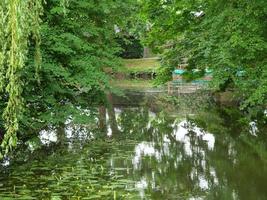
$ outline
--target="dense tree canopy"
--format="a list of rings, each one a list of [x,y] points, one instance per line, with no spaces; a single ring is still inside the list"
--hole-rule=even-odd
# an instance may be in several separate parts
[[[145,45],[153,47],[155,51],[161,53],[163,62],[158,75],[159,82],[163,83],[170,79],[172,70],[187,59],[189,73],[198,68],[199,76],[203,75],[207,67],[213,71],[212,87],[216,90],[221,91],[233,89],[241,101],[243,108],[257,106],[266,106],[267,84],[267,62],[266,58],[267,48],[267,4],[265,0],[260,0],[253,2],[246,0],[225,1],[221,0],[138,0],[97,0],[93,1],[81,0],[12,0],[0,2],[0,95],[0,138],[2,150],[0,155],[5,154],[15,146],[18,139],[25,140],[37,131],[51,123],[58,124],[63,123],[70,116],[78,120],[87,116],[80,111],[91,105],[102,104],[105,91],[110,89],[108,76],[104,72],[106,68],[114,68],[120,64],[117,56],[122,54],[121,47],[118,41],[124,41],[130,38],[138,42],[142,38]],[[137,58],[143,54],[134,52]],[[144,48],[139,44],[139,51]]]
[[[73,0],[64,1],[54,0],[42,1],[37,0],[19,1],[13,0],[1,2],[0,7],[1,22],[0,41],[0,70],[1,96],[0,113],[4,113],[0,125],[1,130],[6,130],[2,145],[3,153],[7,153],[10,149],[16,145],[17,138],[16,134],[18,130],[20,139],[29,137],[31,133],[45,126],[51,122],[56,123],[63,123],[70,115],[79,117],[81,108],[100,101],[104,91],[109,87],[107,78],[102,69],[106,67],[117,67],[119,59],[115,56],[120,49],[115,39],[117,36],[113,26],[124,27],[132,12],[131,5],[136,1],[115,1],[103,0],[99,1]]]
[[[228,88],[235,88],[238,96],[242,99],[243,107],[249,106],[262,105],[266,104],[267,86],[267,62],[266,58],[267,52],[267,1],[261,0],[252,2],[245,0],[224,1],[220,0],[204,1],[200,0],[196,1],[190,1],[178,0],[170,1],[153,0],[149,1],[143,1],[143,15],[147,21],[151,26],[146,42],[157,50],[164,53],[163,58],[164,68],[162,68],[159,78],[164,82],[168,80],[174,67],[183,62],[184,57],[188,59],[188,70],[198,69],[202,71],[207,68],[213,69],[213,87],[218,90],[224,90]]]

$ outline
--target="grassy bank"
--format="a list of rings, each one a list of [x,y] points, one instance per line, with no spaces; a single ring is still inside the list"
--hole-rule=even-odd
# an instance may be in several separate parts
[[[123,62],[123,66],[118,69],[118,72],[130,73],[133,72],[154,72],[160,67],[160,63],[158,58],[145,58],[141,59],[124,59]]]
[[[124,59],[123,61],[123,65],[117,69],[118,70],[114,73],[120,74],[124,74],[126,76],[117,76],[117,79],[115,78],[111,81],[111,85],[114,87],[122,89],[123,89],[144,90],[153,88],[153,80],[147,79],[138,78],[134,78],[130,79],[130,74],[141,74],[157,72],[155,71],[160,67],[160,63],[158,58],[144,58],[142,59]],[[118,78],[119,77],[125,77],[123,78]]]
[[[140,90],[144,90],[148,89],[153,88],[153,81],[151,80],[132,79],[128,79],[118,80],[115,79],[111,81],[111,85],[114,87],[124,89],[129,89]]]

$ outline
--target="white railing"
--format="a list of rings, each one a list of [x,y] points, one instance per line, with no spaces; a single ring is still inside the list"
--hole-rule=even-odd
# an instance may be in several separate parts
[[[176,95],[192,93],[196,92],[196,91],[205,87],[205,84],[193,83],[179,82],[175,82],[171,81],[169,82],[168,83],[168,94],[171,95]]]

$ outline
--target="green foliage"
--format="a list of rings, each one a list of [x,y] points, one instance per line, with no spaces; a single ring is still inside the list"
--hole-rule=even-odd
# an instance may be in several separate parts
[[[4,117],[0,121],[6,127],[5,138],[2,143],[3,153],[7,153],[10,147],[14,147],[18,139],[26,139],[40,129],[52,123],[57,124],[63,123],[70,116],[84,121],[90,117],[81,111],[91,105],[101,103],[104,91],[109,89],[109,81],[102,68],[109,67],[115,68],[120,60],[115,56],[120,49],[115,39],[117,36],[114,30],[114,25],[123,26],[130,13],[129,6],[133,1],[129,0],[125,2],[104,0],[89,2],[85,0],[48,0],[42,6],[42,1],[35,0],[23,1],[12,0],[0,3],[0,24],[1,28],[0,35],[0,81],[2,96],[0,110]],[[42,19],[41,24],[40,14]]]
[[[139,58],[143,57],[144,50],[144,46],[142,42],[142,38],[145,37],[146,29],[146,23],[142,18],[139,11],[140,11],[140,6],[141,6],[140,2],[136,0],[132,0],[131,3],[131,7],[125,9],[125,12],[131,13],[125,19],[124,25],[116,26],[117,36],[117,40],[122,50],[119,55],[121,57],[130,59],[131,58]]]
[[[266,80],[267,60],[266,62],[267,44],[267,26],[266,22],[267,12],[267,3],[263,0],[253,2],[241,0],[227,1],[218,0],[214,1],[186,1],[182,0],[168,1],[143,1],[143,12],[145,17],[151,25],[146,42],[157,50],[163,53],[163,66],[167,68],[162,71],[160,78],[164,81],[168,80],[173,69],[178,65],[184,62],[184,58],[188,58],[188,70],[198,69],[203,70],[207,68],[213,69],[213,88],[216,90],[224,90],[228,88],[234,88],[238,95],[243,98],[242,108],[249,106],[262,105],[266,104],[267,95]]]
[[[140,42],[140,40],[133,37],[132,37],[125,38],[117,38],[118,42],[123,50],[120,54],[119,56],[123,58],[131,59],[132,58],[142,58],[143,56],[143,51],[144,49]]]
[[[25,1],[11,0],[9,1],[2,1],[0,4],[0,14],[1,18],[0,27],[0,80],[0,90],[1,96],[4,96],[5,104],[3,111],[1,111],[3,118],[6,131],[4,138],[1,145],[3,149],[4,153],[8,153],[9,150],[16,146],[17,140],[16,132],[19,130],[19,122],[23,107],[22,88],[21,73],[24,69],[27,58],[28,46],[28,39],[32,36],[36,42],[36,61],[39,56],[39,40],[40,36],[39,31],[39,26],[40,20],[39,16],[42,12],[42,0],[33,0]]]
[[[108,77],[103,73],[103,68],[108,67],[116,68],[119,59],[115,56],[119,49],[115,39],[114,23],[120,24],[120,16],[116,15],[121,12],[118,2],[102,1],[91,2],[83,1],[69,1],[65,14],[63,9],[56,0],[47,1],[44,14],[43,24],[41,28],[42,38],[42,67],[39,73],[39,85],[36,85],[36,78],[29,79],[29,74],[33,74],[33,70],[25,71],[24,76],[26,85],[24,95],[28,105],[23,122],[23,126],[26,131],[31,123],[33,130],[39,129],[50,123],[57,124],[63,123],[69,116],[78,119],[83,122],[91,118],[85,114],[81,115],[81,110],[85,109],[89,106],[95,105],[101,103],[104,90],[109,89],[109,82]]]

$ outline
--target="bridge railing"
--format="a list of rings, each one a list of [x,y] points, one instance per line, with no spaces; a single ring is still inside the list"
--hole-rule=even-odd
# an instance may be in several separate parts
[[[171,95],[176,95],[192,93],[196,92],[197,90],[205,88],[207,84],[205,83],[207,82],[193,82],[175,81],[172,81],[168,82],[168,94]]]

